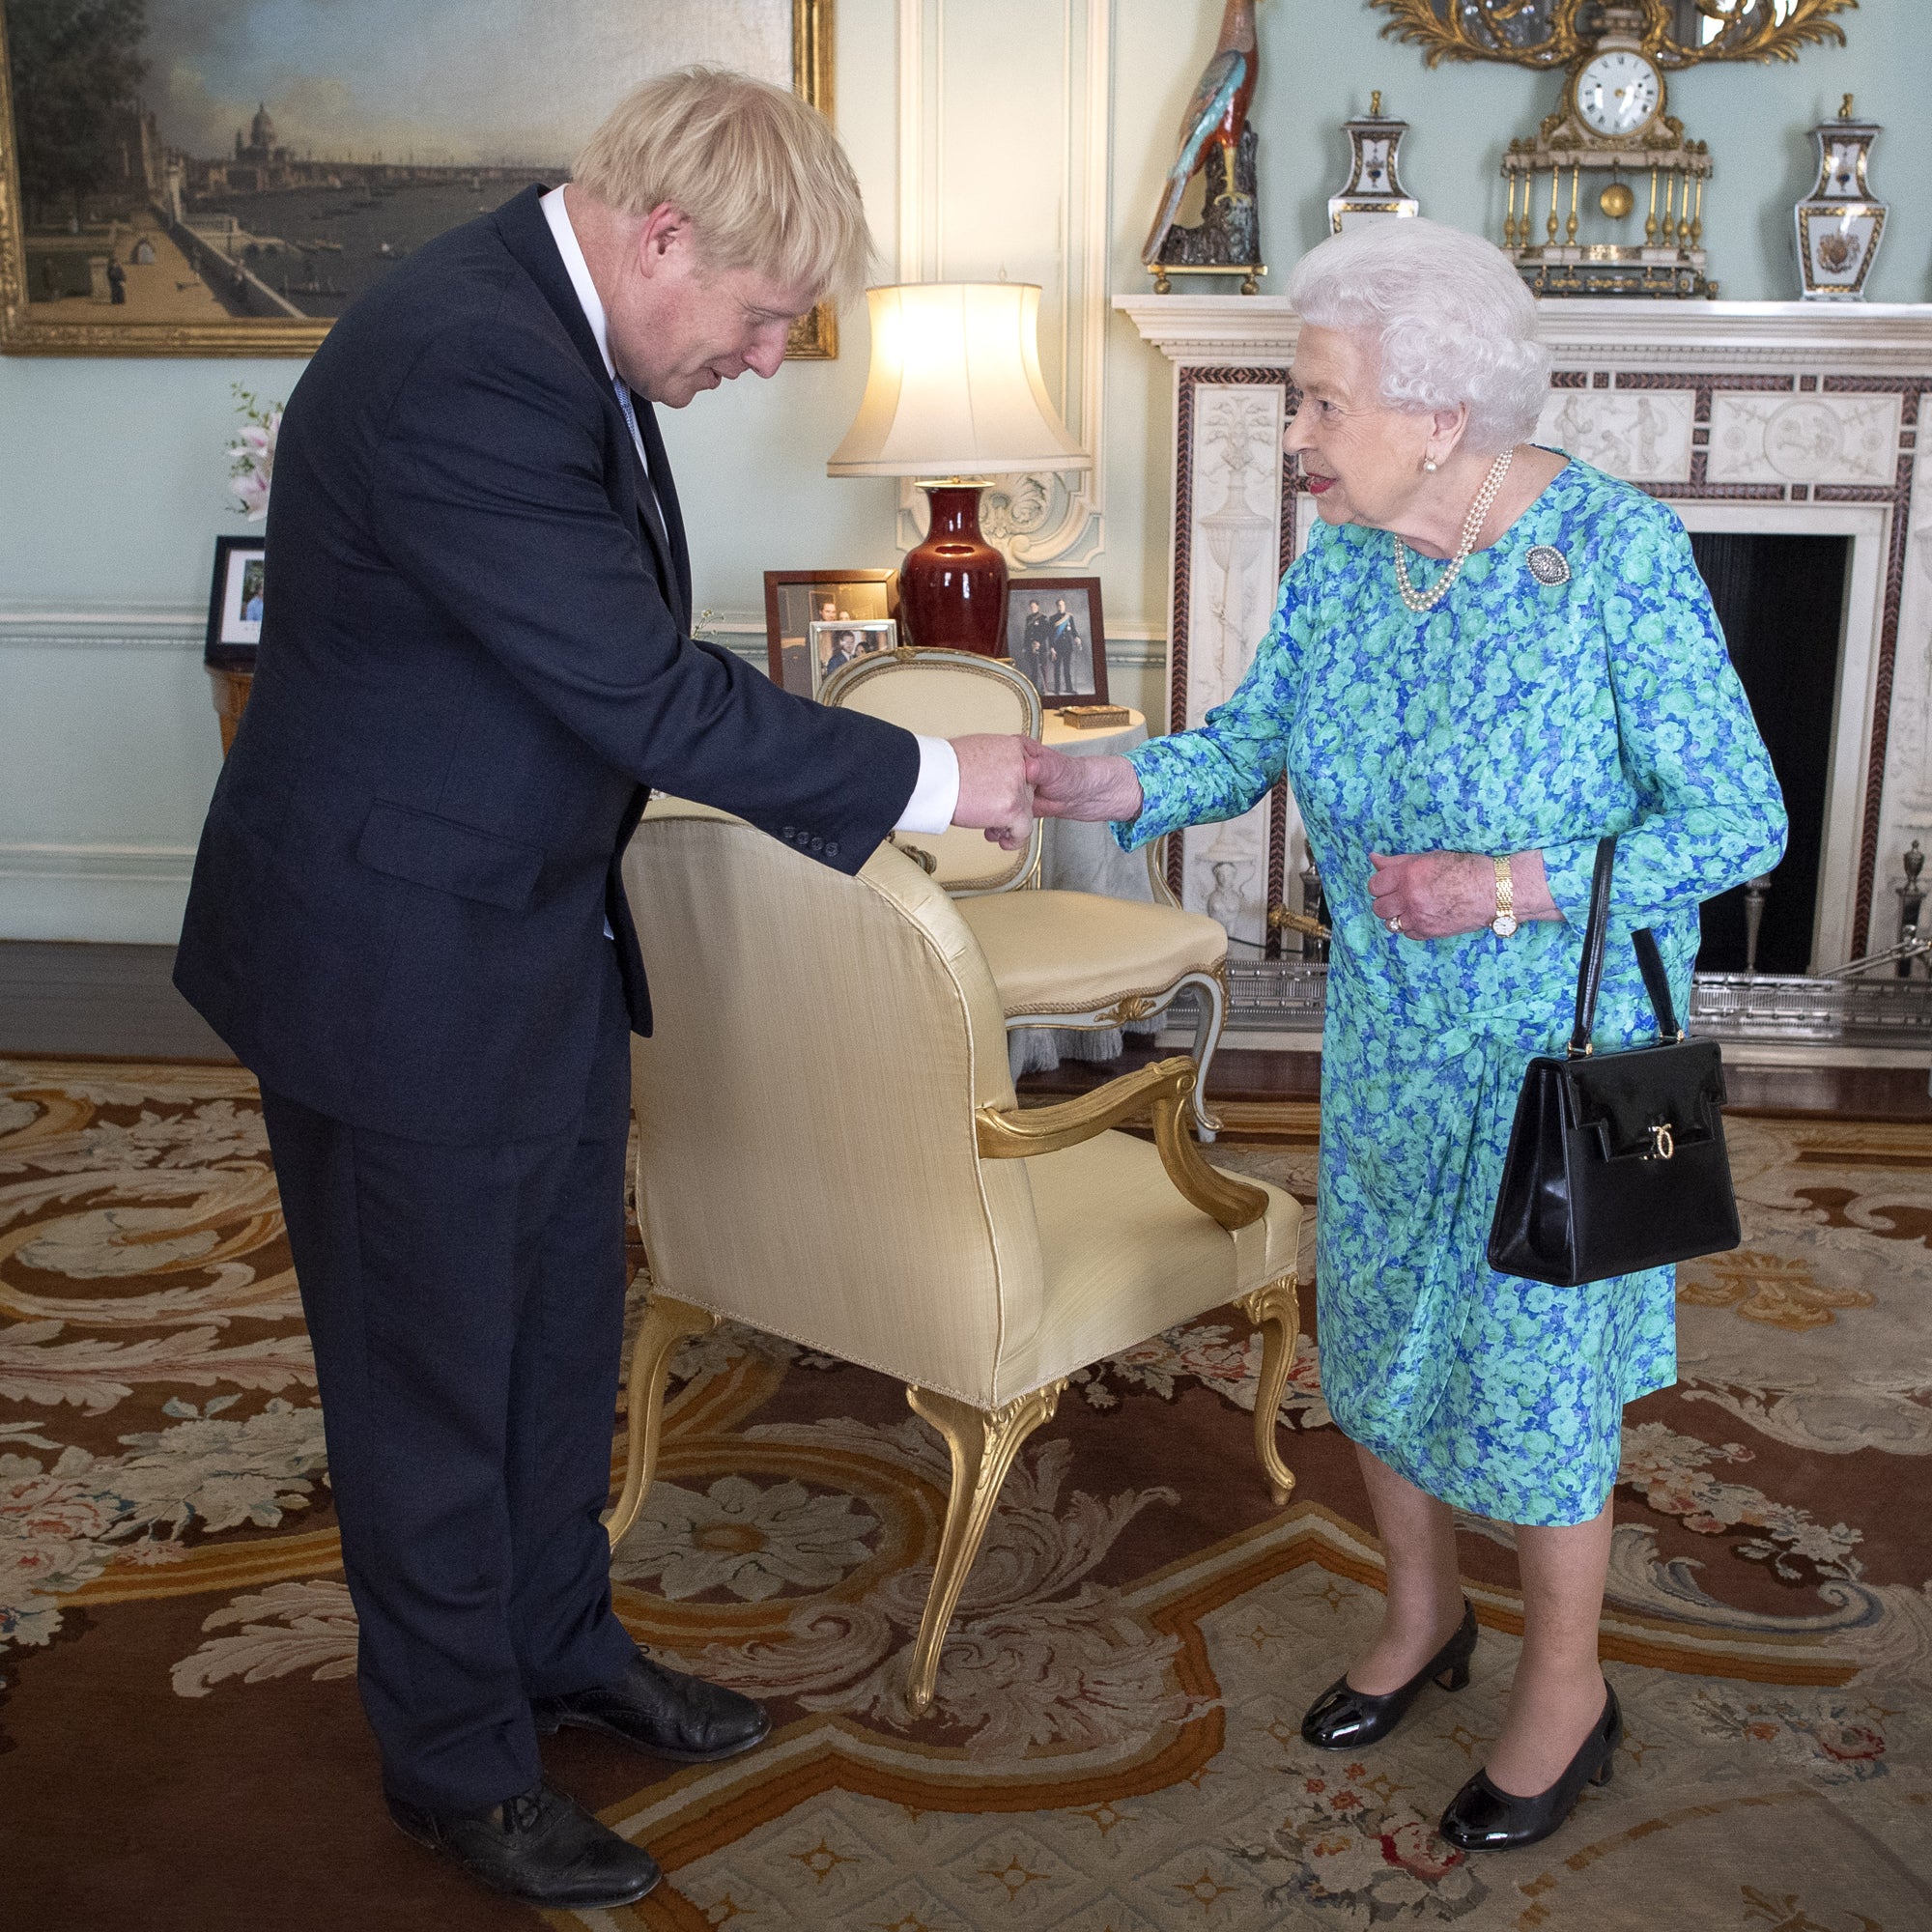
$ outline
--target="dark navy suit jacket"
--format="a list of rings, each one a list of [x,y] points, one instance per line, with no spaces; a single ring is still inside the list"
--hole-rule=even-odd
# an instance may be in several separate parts
[[[575,1120],[585,1094],[612,928],[634,1027],[649,1032],[648,992],[616,867],[651,787],[723,807],[838,869],[855,872],[905,809],[919,771],[917,740],[895,726],[789,696],[730,653],[689,639],[690,571],[677,501],[650,408],[637,403],[665,532],[640,514],[641,467],[533,187],[494,213],[437,239],[362,298],[331,330],[292,394],[279,437],[267,539],[267,611],[250,704],[214,793],[197,856],[175,982],[266,1086],[351,1124],[442,1144],[501,1141],[560,1131]]]

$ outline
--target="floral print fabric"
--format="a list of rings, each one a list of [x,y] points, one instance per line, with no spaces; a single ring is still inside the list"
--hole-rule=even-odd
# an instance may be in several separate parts
[[[1655,1037],[1629,934],[1649,925],[1686,1012],[1701,901],[1771,868],[1784,849],[1783,801],[1681,524],[1669,508],[1592,468],[1572,461],[1495,546],[1472,555],[1442,604],[1418,617],[1398,597],[1389,532],[1318,523],[1241,687],[1197,729],[1151,742],[1131,753],[1145,795],[1141,817],[1115,832],[1128,849],[1180,827],[1241,815],[1287,774],[1323,878],[1334,934],[1323,1044],[1318,1294],[1323,1390],[1342,1429],[1424,1490],[1468,1511],[1514,1523],[1571,1524],[1596,1516],[1614,1482],[1622,1405],[1675,1380],[1674,1269],[1662,1268],[1564,1291],[1495,1273],[1484,1256],[1514,1109],[1527,1060],[1568,1037],[1597,840],[1620,834],[1597,1044],[1619,1046]],[[1389,936],[1372,911],[1370,853],[1541,851],[1561,920],[1427,942]],[[1545,585],[1526,565],[1538,545],[1563,554],[1568,581]],[[1411,577],[1425,593],[1444,566],[1412,561]]]

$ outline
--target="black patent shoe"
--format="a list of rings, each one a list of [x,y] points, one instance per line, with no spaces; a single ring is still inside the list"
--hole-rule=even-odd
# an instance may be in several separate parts
[[[770,1730],[770,1716],[761,1704],[733,1690],[669,1668],[640,1653],[612,1683],[558,1697],[531,1700],[532,1719],[539,1735],[550,1735],[564,1726],[589,1728],[615,1737],[639,1749],[681,1762],[704,1763],[731,1757],[758,1744]]]
[[[1527,1797],[1501,1792],[1480,1770],[1466,1782],[1447,1806],[1439,1825],[1440,1835],[1450,1844],[1463,1850],[1501,1850],[1532,1845],[1552,1834],[1566,1822],[1586,1785],[1607,1785],[1614,1771],[1614,1755],[1625,1734],[1615,1691],[1606,1685],[1604,1713],[1558,1779],[1544,1791]]]
[[[649,1853],[618,1836],[565,1795],[542,1782],[481,1814],[436,1812],[406,1804],[392,1794],[384,1793],[391,1818],[408,1836],[458,1864],[472,1878],[494,1890],[544,1908],[615,1908],[639,1900],[659,1883],[661,1870]]]
[[[1467,1686],[1478,1632],[1473,1607],[1464,1599],[1463,1619],[1454,1634],[1418,1673],[1393,1691],[1377,1695],[1350,1687],[1345,1673],[1310,1707],[1301,1723],[1301,1738],[1316,1748],[1337,1751],[1353,1750],[1378,1741],[1395,1729],[1430,1680],[1437,1681],[1445,1690],[1457,1691]]]

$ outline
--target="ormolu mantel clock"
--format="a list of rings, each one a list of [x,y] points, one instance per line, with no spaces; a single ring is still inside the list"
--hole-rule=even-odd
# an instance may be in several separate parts
[[[1428,61],[1486,59],[1567,71],[1557,105],[1534,136],[1512,140],[1501,164],[1507,187],[1502,245],[1537,293],[1553,296],[1714,297],[1703,241],[1704,185],[1714,172],[1710,151],[1668,113],[1668,73],[1707,61],[1792,59],[1803,44],[1845,38],[1832,14],[1854,8],[1858,0],[1371,0],[1398,15],[1383,32],[1424,45]],[[1627,223],[1642,205],[1642,240]]]

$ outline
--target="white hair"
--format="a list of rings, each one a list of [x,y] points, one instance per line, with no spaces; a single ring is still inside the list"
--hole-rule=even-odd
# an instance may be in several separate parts
[[[1377,356],[1381,399],[1391,409],[1418,414],[1468,404],[1467,444],[1477,451],[1498,450],[1532,436],[1547,397],[1549,357],[1538,337],[1537,305],[1520,276],[1499,249],[1479,237],[1420,217],[1374,220],[1324,242],[1302,257],[1290,278],[1288,294],[1303,321],[1363,340]]]

